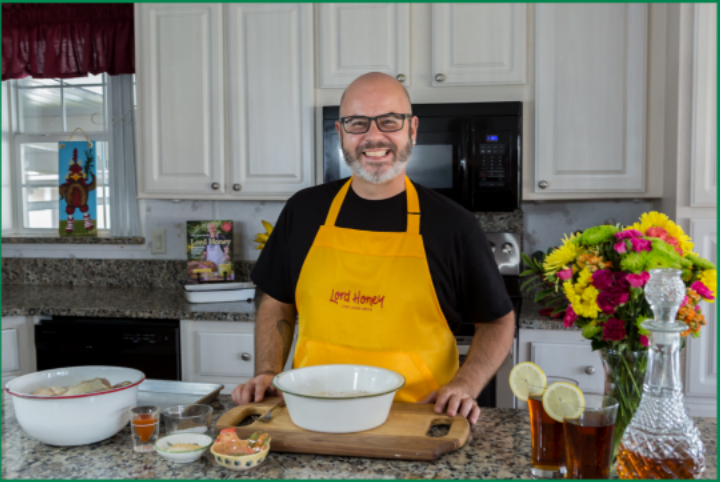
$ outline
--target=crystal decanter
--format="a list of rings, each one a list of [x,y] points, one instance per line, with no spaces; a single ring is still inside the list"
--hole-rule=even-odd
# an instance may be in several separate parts
[[[655,269],[650,271],[650,279],[645,288],[645,296],[655,316],[654,320],[645,322],[642,326],[649,331],[648,363],[643,385],[643,392],[639,407],[622,438],[617,457],[617,473],[621,479],[685,479],[698,478],[705,469],[704,446],[699,433],[685,407],[682,391],[679,354],[681,338],[680,333],[687,329],[687,325],[675,320],[678,310],[685,297],[686,289],[681,277],[681,270],[669,269]]]

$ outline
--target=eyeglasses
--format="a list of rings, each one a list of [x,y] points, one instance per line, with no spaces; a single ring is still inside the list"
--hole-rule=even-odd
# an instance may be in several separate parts
[[[395,132],[401,130],[404,126],[404,122],[406,118],[411,118],[413,114],[396,114],[387,114],[375,117],[359,116],[350,116],[340,118],[340,122],[347,133],[354,134],[360,134],[368,132],[372,121],[374,120],[379,130],[383,132]]]

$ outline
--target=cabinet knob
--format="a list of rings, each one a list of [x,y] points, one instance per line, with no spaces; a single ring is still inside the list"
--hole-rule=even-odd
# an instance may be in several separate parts
[[[400,82],[405,82],[406,78],[407,77],[403,74],[398,74],[396,77],[396,79]]]
[[[592,375],[596,372],[595,367],[591,366],[587,366],[584,371],[585,371],[585,373],[589,375]]]
[[[512,248],[513,248],[512,244],[508,243],[504,243],[502,246],[502,250],[503,254],[508,255],[510,255],[512,252]]]
[[[438,82],[442,82],[446,79],[445,78],[444,74],[440,73],[435,76],[435,80]]]
[[[547,181],[541,180],[538,184],[538,186],[542,189],[546,189],[548,186],[549,185]]]
[[[240,191],[241,189],[241,185],[239,184],[234,184],[233,186],[233,190],[236,191]]]
[[[251,359],[251,355],[248,353],[244,353],[241,355],[241,359],[245,361],[250,361]]]
[[[218,182],[214,182],[211,184],[211,188],[214,190],[218,190],[220,188],[220,184]]]

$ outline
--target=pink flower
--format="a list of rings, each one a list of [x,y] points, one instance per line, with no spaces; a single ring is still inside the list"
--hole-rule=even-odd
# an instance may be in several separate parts
[[[609,318],[603,327],[603,341],[620,341],[626,336],[626,332],[624,324],[621,320],[614,318]]]
[[[636,238],[630,239],[633,249],[638,252],[645,251],[651,251],[652,243],[648,240]]]
[[[706,300],[713,300],[714,298],[712,291],[705,286],[701,281],[695,281],[690,288],[696,292]]]
[[[632,287],[637,288],[644,286],[650,278],[649,272],[644,271],[639,274],[628,274],[626,278],[629,283]]]
[[[681,307],[687,305],[689,301],[689,297],[686,295],[684,298],[682,304],[681,302]]]
[[[629,239],[642,237],[644,235],[639,231],[634,229],[630,229],[628,230],[622,231],[615,234],[616,238],[619,240]]]
[[[640,343],[641,343],[643,347],[647,347],[649,343],[648,337],[644,335],[640,335]]]
[[[573,274],[572,270],[571,268],[567,268],[557,272],[557,276],[562,280],[564,281],[572,278]]]
[[[599,290],[607,290],[612,286],[613,282],[613,275],[611,271],[607,270],[596,270],[592,275],[592,282],[593,286]]]
[[[544,308],[539,310],[539,314],[542,316],[546,316],[551,317],[554,319],[559,317],[564,316],[564,312],[559,312],[554,315],[552,314],[554,310],[554,308]]]
[[[601,291],[598,295],[596,301],[597,304],[604,314],[615,314],[615,308],[616,304],[614,301],[613,293],[609,291]]]
[[[646,230],[646,234],[644,234],[648,237],[651,237],[658,238],[664,241],[667,241],[668,237],[668,233],[664,228],[656,227],[651,227]]]
[[[575,322],[577,318],[577,315],[572,307],[572,305],[569,305],[566,311],[565,316],[563,322],[563,327],[568,328],[572,327]]]
[[[613,275],[616,284],[619,289],[623,291],[629,291],[630,285],[627,279],[627,273],[621,272],[614,272]]]
[[[618,287],[614,289],[609,292],[613,294],[613,304],[616,306],[625,304],[628,300],[629,296],[628,292],[620,290]]]
[[[614,250],[620,254],[626,253],[627,249],[626,244],[624,240],[622,240],[615,244],[614,245]]]

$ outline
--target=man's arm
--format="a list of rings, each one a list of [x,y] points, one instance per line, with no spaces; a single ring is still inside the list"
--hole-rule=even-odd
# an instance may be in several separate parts
[[[476,400],[480,392],[488,383],[497,371],[510,350],[514,338],[515,324],[515,314],[513,310],[506,315],[493,321],[484,323],[475,323],[475,333],[466,360],[451,382],[428,395],[421,403],[430,403],[435,402],[435,413],[441,413],[446,410],[449,416],[454,416],[458,413],[466,417],[474,424],[479,417],[480,410],[477,405]]]
[[[245,384],[237,386],[232,393],[232,399],[237,405],[263,400],[266,394],[278,395],[275,389],[270,386],[273,377],[281,372],[287,360],[291,347],[295,328],[296,310],[295,305],[283,303],[264,293],[261,300],[257,315],[255,330],[255,376]]]

